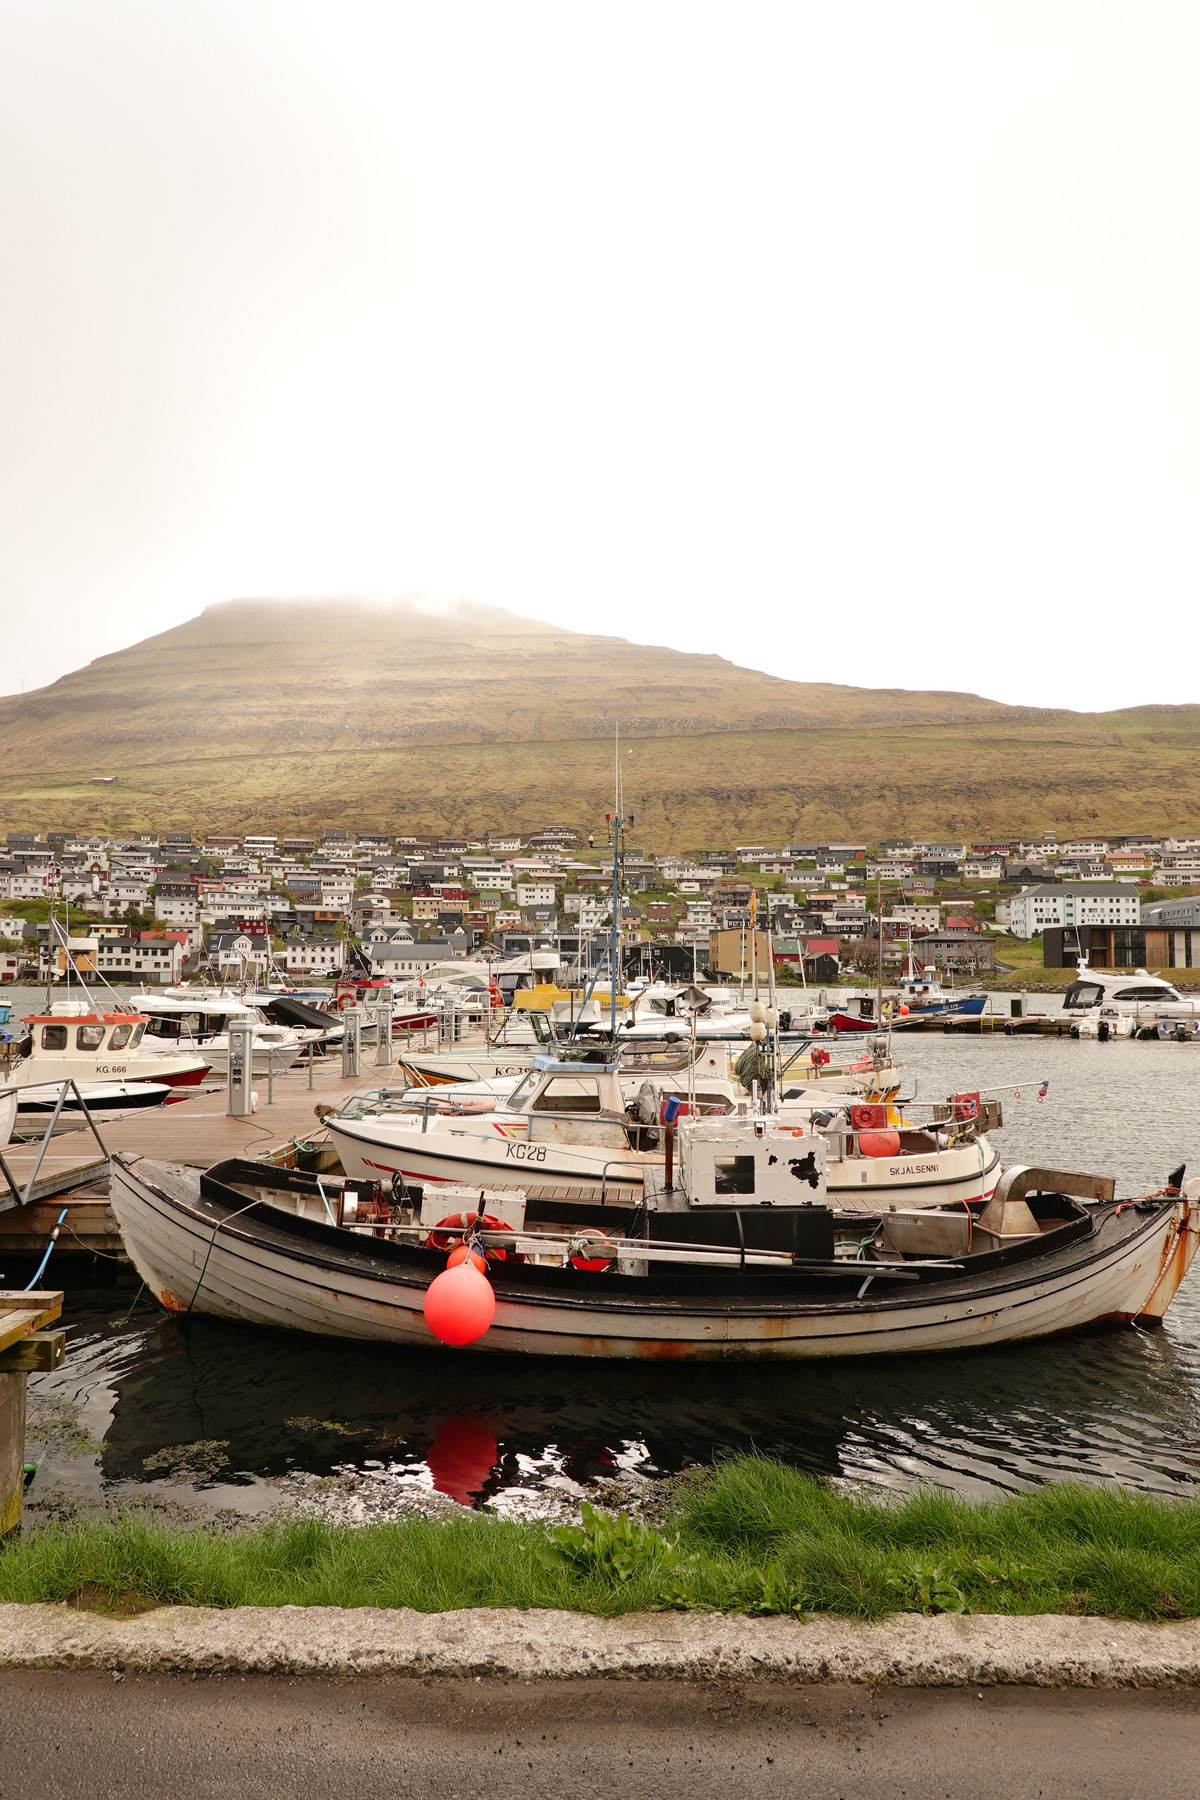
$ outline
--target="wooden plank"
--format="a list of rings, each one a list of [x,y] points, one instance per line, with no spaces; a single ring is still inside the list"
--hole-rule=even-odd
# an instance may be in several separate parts
[[[4,1331],[14,1314],[32,1313],[32,1323],[24,1326],[18,1336],[51,1324],[61,1315],[64,1293],[60,1290],[42,1290],[30,1292],[14,1290],[0,1291],[0,1335]],[[11,1336],[4,1339],[1,1348],[16,1340]]]
[[[65,1328],[32,1333],[0,1353],[0,1373],[24,1373],[47,1372],[61,1367],[65,1359]]]

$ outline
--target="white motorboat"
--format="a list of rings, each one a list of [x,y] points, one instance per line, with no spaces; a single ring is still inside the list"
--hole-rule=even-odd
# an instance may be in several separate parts
[[[692,1081],[690,1087],[640,1092],[616,1063],[598,1064],[541,1056],[521,1080],[425,1090],[382,1090],[358,1095],[325,1120],[345,1171],[356,1178],[398,1175],[405,1179],[491,1185],[517,1182],[566,1183],[599,1193],[615,1185],[661,1184],[665,1167],[667,1100],[701,1116],[750,1117],[750,1099],[737,1083]],[[861,1103],[849,1095],[796,1086],[786,1090],[777,1115],[799,1132],[816,1125],[830,1145],[829,1192],[842,1209],[867,1212],[892,1203],[918,1207],[987,1199],[995,1185],[1001,1160],[980,1127],[979,1107],[949,1104],[927,1123],[913,1123],[884,1099]]]
[[[1085,958],[1079,958],[1076,977],[1063,996],[1063,1015],[1070,1020],[1071,1036],[1095,1037],[1156,1036],[1159,1022],[1175,1020],[1200,1025],[1200,1002],[1186,998],[1172,983],[1143,969],[1119,970],[1090,967]]]
[[[153,1041],[164,1055],[202,1056],[218,1075],[228,1073],[230,1021],[248,1019],[253,1027],[252,1064],[254,1076],[281,1073],[301,1060],[310,1042],[315,1043],[322,1037],[321,1030],[280,1024],[267,1018],[259,1008],[230,994],[202,990],[175,989],[159,993],[141,993],[137,1006],[147,1017],[147,1041]]]
[[[25,1016],[27,1052],[7,1076],[9,1086],[37,1088],[71,1079],[81,1086],[117,1082],[158,1084],[173,1088],[196,1087],[209,1071],[209,1060],[202,1055],[175,1051],[160,1045],[147,1035],[148,1017],[138,1009],[100,1011],[88,1000],[53,1001],[47,1012]]]
[[[468,1243],[478,1271],[463,1271],[477,1305],[479,1283],[490,1285],[481,1314],[454,1338],[484,1352],[644,1360],[783,1359],[963,1349],[1029,1340],[1102,1324],[1160,1322],[1200,1245],[1200,1181],[1117,1205],[1109,1182],[1015,1169],[988,1205],[845,1219],[829,1204],[822,1142],[758,1119],[698,1125],[683,1135],[679,1183],[661,1195],[604,1207],[524,1194],[392,1192],[389,1185],[337,1181],[237,1159],[206,1171],[120,1154],[113,1159],[111,1200],[128,1252],[147,1287],[168,1310],[427,1350],[438,1342],[425,1314],[449,1247]]]

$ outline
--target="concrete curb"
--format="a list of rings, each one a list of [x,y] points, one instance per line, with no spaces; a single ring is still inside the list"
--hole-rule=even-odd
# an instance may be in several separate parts
[[[50,1604],[0,1604],[0,1667],[120,1668],[153,1671],[181,1670],[473,1677],[776,1679],[793,1683],[881,1681],[917,1687],[1016,1684],[1050,1687],[1183,1687],[1200,1685],[1200,1623],[1145,1625],[1052,1615],[1015,1618],[993,1615],[923,1617],[907,1613],[873,1626],[818,1617],[808,1622],[701,1614],[636,1614],[610,1620],[566,1612],[477,1609],[431,1615],[404,1610],[303,1607],[217,1609],[166,1607],[125,1621]]]

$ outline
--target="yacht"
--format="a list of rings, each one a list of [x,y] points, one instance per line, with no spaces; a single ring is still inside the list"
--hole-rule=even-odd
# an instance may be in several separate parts
[[[1063,995],[1063,1015],[1069,1019],[1072,1037],[1100,1037],[1157,1036],[1160,1021],[1177,1021],[1193,1025],[1200,1023],[1200,1004],[1183,996],[1172,983],[1143,969],[1117,970],[1090,967],[1083,957],[1078,961],[1076,978]]]

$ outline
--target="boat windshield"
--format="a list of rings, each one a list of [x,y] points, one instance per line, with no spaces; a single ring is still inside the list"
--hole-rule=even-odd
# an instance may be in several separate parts
[[[513,1110],[523,1110],[529,1105],[533,1094],[542,1079],[540,1071],[532,1071],[523,1077],[508,1097],[507,1106]]]
[[[1098,1005],[1103,997],[1103,989],[1099,983],[1080,980],[1071,984],[1066,991],[1063,1004],[1065,1008],[1085,1008]]]

